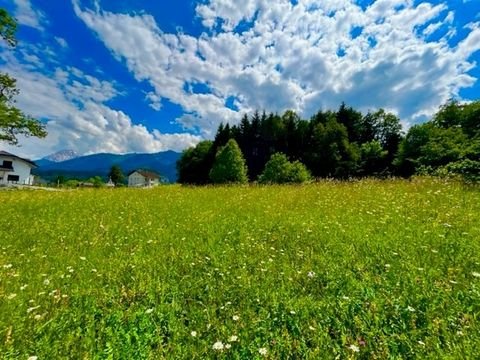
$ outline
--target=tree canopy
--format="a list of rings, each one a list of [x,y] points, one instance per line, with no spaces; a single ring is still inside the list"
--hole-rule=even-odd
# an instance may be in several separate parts
[[[193,148],[185,150],[177,165],[180,183],[205,184],[213,181],[210,175],[216,153],[232,139],[236,141],[245,159],[249,181],[284,182],[283,178],[275,179],[272,167],[276,166],[280,178],[290,160],[303,164],[311,175],[317,178],[328,177],[342,179],[353,177],[364,177],[409,176],[416,174],[458,173],[464,176],[478,172],[480,168],[480,101],[462,104],[456,101],[449,101],[426,123],[412,126],[405,135],[402,131],[400,120],[397,116],[382,109],[362,113],[344,104],[336,111],[319,111],[308,120],[302,119],[294,112],[290,110],[281,115],[255,112],[249,116],[245,114],[237,125],[220,124],[213,141],[203,141]],[[271,174],[273,180],[266,180],[266,174]],[[274,162],[266,167],[270,159]]]

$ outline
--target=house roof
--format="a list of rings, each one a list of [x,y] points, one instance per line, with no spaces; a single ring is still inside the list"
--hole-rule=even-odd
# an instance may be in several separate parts
[[[140,169],[132,171],[127,175],[129,176],[134,173],[136,172],[148,179],[160,179],[160,176],[154,172]]]
[[[18,159],[23,161],[29,164],[33,167],[38,167],[34,162],[28,159],[24,158],[18,156],[5,151],[0,150],[0,156],[6,156]]]

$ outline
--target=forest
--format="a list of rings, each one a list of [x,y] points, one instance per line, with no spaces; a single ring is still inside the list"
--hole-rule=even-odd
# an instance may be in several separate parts
[[[185,150],[177,163],[178,181],[184,184],[205,184],[223,181],[212,178],[212,170],[220,152],[230,139],[234,139],[241,151],[249,182],[260,180],[266,165],[273,156],[280,154],[297,164],[302,163],[314,178],[330,178],[341,179],[371,177],[411,176],[417,174],[457,176],[469,181],[478,181],[480,177],[480,100],[465,104],[452,100],[442,106],[430,121],[410,127],[405,134],[398,116],[381,109],[363,114],[357,110],[342,103],[337,111],[319,111],[308,120],[302,119],[293,111],[287,111],[282,115],[256,112],[250,116],[244,115],[238,125],[220,124],[213,141],[202,141],[194,147]]]

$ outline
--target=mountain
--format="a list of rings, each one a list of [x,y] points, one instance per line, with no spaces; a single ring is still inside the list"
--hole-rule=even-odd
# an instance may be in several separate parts
[[[80,156],[79,154],[72,150],[62,150],[55,153],[49,155],[43,158],[43,160],[47,160],[53,162],[62,162],[76,158]]]
[[[47,180],[52,180],[61,175],[70,178],[85,179],[94,176],[100,176],[106,179],[110,170],[113,165],[118,165],[122,170],[125,175],[134,170],[139,169],[143,169],[155,171],[169,182],[175,182],[177,178],[176,169],[176,163],[181,154],[173,151],[168,151],[159,153],[145,154],[139,154],[135,153],[122,155],[103,153],[77,157],[66,161],[56,162],[46,159],[46,158],[35,161],[38,166],[34,173]]]

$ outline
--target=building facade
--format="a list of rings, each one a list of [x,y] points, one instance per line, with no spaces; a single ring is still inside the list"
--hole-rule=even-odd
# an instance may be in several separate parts
[[[128,178],[128,187],[150,187],[159,185],[160,181],[160,176],[154,172],[142,170],[136,170],[129,173]]]
[[[19,157],[13,154],[9,153],[5,151],[0,151],[0,185],[5,186],[19,184],[17,185],[33,185],[34,178],[31,172],[32,169],[37,167],[33,161]]]

